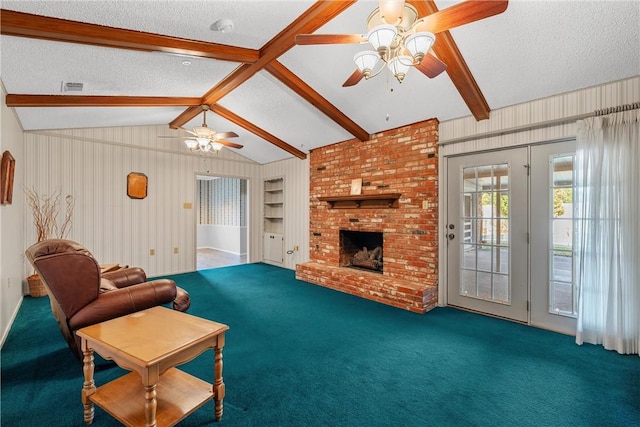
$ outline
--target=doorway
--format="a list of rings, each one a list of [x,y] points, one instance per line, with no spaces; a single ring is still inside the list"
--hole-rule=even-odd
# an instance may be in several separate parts
[[[447,266],[447,301],[449,305],[497,316],[568,334],[575,334],[576,292],[573,271],[573,160],[575,156],[575,141],[560,142],[447,158],[446,242]]]
[[[248,237],[247,232],[247,179],[198,175],[196,179],[196,197],[197,201],[196,222],[196,269],[200,270],[242,264],[247,262]]]

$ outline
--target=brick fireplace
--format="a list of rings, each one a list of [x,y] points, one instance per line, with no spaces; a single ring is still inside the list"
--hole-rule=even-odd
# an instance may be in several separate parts
[[[298,279],[418,313],[425,313],[437,305],[438,247],[437,233],[438,189],[438,159],[437,154],[438,120],[430,120],[376,134],[368,141],[351,140],[312,150],[310,156],[310,261],[296,266],[296,275]],[[362,250],[358,246],[375,245],[369,238],[374,235],[380,237],[383,266],[379,271],[351,267],[346,261],[345,244],[350,245],[352,238],[344,239],[351,232],[364,232],[365,244],[361,242],[347,249],[350,254]],[[352,181],[362,178],[361,195],[351,195]],[[376,249],[367,246],[368,252]]]

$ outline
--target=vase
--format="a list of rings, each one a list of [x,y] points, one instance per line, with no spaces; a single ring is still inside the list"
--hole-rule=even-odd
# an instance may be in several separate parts
[[[29,293],[31,297],[40,297],[48,295],[46,289],[44,286],[41,279],[38,274],[33,274],[27,277],[29,289]]]

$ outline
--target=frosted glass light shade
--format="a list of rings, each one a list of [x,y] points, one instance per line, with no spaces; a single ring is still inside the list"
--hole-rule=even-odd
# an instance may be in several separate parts
[[[389,24],[395,24],[400,23],[402,19],[404,14],[404,0],[381,0],[379,2],[380,14],[381,18]]]
[[[195,149],[198,144],[197,141],[196,141],[192,139],[189,139],[184,141],[187,147],[191,150]]]
[[[388,64],[388,67],[399,82],[402,82],[412,63],[412,58],[408,56],[397,56],[390,60]]]
[[[196,138],[198,145],[202,148],[208,145],[209,141],[209,139],[205,138],[197,137],[199,138]]]
[[[397,30],[395,26],[386,24],[382,24],[374,27],[368,32],[367,37],[368,40],[375,50],[378,51],[382,48],[384,50],[388,50],[393,42],[397,34]]]
[[[222,149],[223,145],[218,142],[212,142],[211,145],[211,149],[215,151],[218,151]]]
[[[378,52],[373,51],[362,51],[355,54],[353,59],[357,66],[360,71],[364,74],[371,72],[375,66],[379,58]]]
[[[413,58],[416,62],[420,62],[431,48],[435,40],[434,34],[427,32],[418,32],[407,37],[405,41],[405,45],[407,49]]]

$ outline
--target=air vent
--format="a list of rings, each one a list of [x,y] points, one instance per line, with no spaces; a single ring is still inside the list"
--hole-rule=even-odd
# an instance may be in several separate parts
[[[71,82],[62,82],[61,90],[63,93],[66,92],[82,92],[84,84],[83,83]]]

